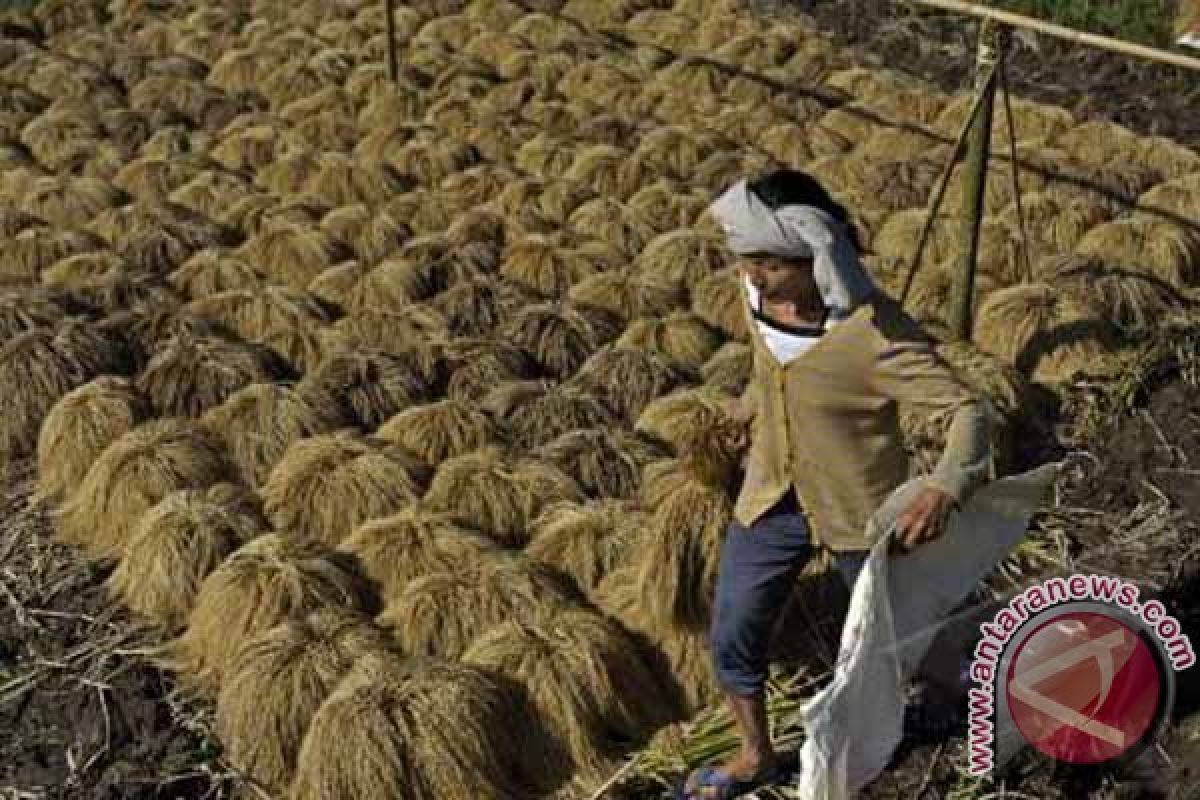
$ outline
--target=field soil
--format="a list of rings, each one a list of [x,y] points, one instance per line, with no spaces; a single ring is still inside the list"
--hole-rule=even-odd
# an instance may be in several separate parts
[[[1046,36],[1017,33],[1010,53],[1008,75],[1013,93],[1071,110],[1080,121],[1105,118],[1145,135],[1167,136],[1193,148],[1200,148],[1200,82],[1194,72],[1079,45]],[[856,49],[862,62],[911,73],[950,93],[968,85],[974,61],[978,23],[962,16],[932,12],[891,0],[760,0],[765,7],[779,11],[793,9],[812,15],[822,31],[832,34],[838,44]]]

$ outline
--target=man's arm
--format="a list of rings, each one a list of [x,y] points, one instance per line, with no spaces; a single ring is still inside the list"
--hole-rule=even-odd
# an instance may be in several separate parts
[[[990,402],[965,384],[954,370],[935,350],[933,341],[916,327],[898,336],[888,338],[877,356],[873,377],[876,389],[900,403],[909,404],[938,418],[952,415],[942,456],[929,478],[928,484],[949,494],[960,507],[978,487],[992,477],[991,427],[993,416]]]

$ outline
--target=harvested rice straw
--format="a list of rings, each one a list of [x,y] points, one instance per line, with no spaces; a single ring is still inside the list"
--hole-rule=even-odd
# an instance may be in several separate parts
[[[38,482],[37,492],[40,497],[60,502],[68,500],[81,484],[90,467],[109,444],[150,417],[150,406],[129,379],[117,376],[102,376],[65,394],[50,410],[41,426],[37,444]]]
[[[519,760],[513,730],[527,730],[530,723],[507,683],[481,670],[441,660],[401,661],[394,656],[363,657],[315,714],[297,758],[298,772],[288,795],[296,800],[348,800],[365,797],[469,797],[481,800],[513,800],[530,796],[526,778],[518,773]]]
[[[565,502],[549,505],[532,523],[532,539],[524,552],[530,557],[547,564],[572,578],[580,589],[591,596],[606,575],[630,562],[644,541],[650,514],[630,499],[606,498],[581,504]]]
[[[998,356],[1039,382],[1054,383],[1068,380],[1078,373],[1104,374],[1111,360],[1106,358],[1114,345],[1112,321],[1095,318],[1077,299],[1044,283],[1032,283],[993,291],[979,309],[973,338],[982,350]]]
[[[1093,257],[1153,276],[1177,289],[1196,285],[1200,271],[1200,235],[1184,227],[1144,213],[1136,214],[1100,225],[1085,234],[1075,248],[1075,252],[1086,257]]]
[[[330,607],[319,609],[304,617],[287,620],[245,643],[219,692],[216,705],[216,726],[231,763],[262,784],[283,792],[294,775],[303,738],[314,715],[357,661],[365,657],[391,655],[394,649],[385,633],[359,612]]]
[[[583,497],[579,487],[568,475],[549,465],[514,460],[495,447],[490,446],[446,461],[439,466],[424,500],[425,506],[431,510],[449,514],[459,524],[478,530],[504,546],[522,546],[528,542],[530,521],[548,504],[563,500],[582,501]]]
[[[582,596],[566,577],[521,553],[498,550],[481,552],[477,561],[456,565],[449,571],[431,573],[411,581],[390,601],[378,619],[379,624],[389,631],[405,653],[458,661],[478,637],[509,619],[537,620],[560,608],[579,607],[583,601]]]
[[[190,421],[174,418],[149,420],[123,434],[102,451],[88,470],[78,489],[62,507],[57,520],[58,536],[65,542],[82,547],[94,559],[114,559],[123,555],[137,521],[142,514],[172,492],[183,489],[201,489],[229,480],[233,472],[222,444],[217,438]]]
[[[218,335],[180,331],[157,347],[137,379],[138,388],[147,396],[156,412],[164,416],[197,417],[223,402],[236,391],[250,384],[268,382],[289,376],[290,370],[275,354],[263,347]]]
[[[701,280],[692,291],[692,307],[697,317],[716,330],[731,338],[744,340],[748,335],[742,306],[745,302],[739,286],[740,276],[739,270],[735,266],[719,269]]]
[[[71,256],[106,249],[105,241],[91,233],[74,231],[60,231],[43,227],[31,227],[2,242],[6,257],[0,264],[0,286],[15,286],[28,287],[38,283],[42,272],[53,264]]]
[[[597,349],[615,336],[616,324],[611,316],[595,309],[576,308],[567,303],[546,303],[526,307],[513,319],[501,326],[500,333],[504,340],[512,343],[529,353],[549,375],[558,379],[567,379]]]
[[[81,228],[101,211],[124,203],[128,198],[121,191],[102,181],[85,178],[66,180],[57,177],[47,176],[33,180],[20,200],[20,208],[37,217],[62,228]]]
[[[460,401],[446,399],[423,405],[415,406],[397,414],[378,430],[376,435],[382,440],[399,446],[419,459],[426,465],[435,466],[450,458],[457,457],[491,444],[497,439],[498,433],[490,417]]]
[[[705,364],[701,374],[705,384],[732,395],[741,395],[751,380],[753,368],[753,352],[750,345],[736,341],[726,342]]]
[[[596,397],[576,386],[550,384],[542,379],[501,383],[490,390],[480,400],[481,408],[496,419],[506,440],[523,450],[544,445],[559,435],[577,429],[609,424],[613,421],[606,405]]]
[[[692,374],[698,374],[703,365],[722,344],[723,338],[720,331],[708,325],[700,316],[690,311],[677,311],[666,317],[636,319],[631,322],[616,342],[617,346],[631,347],[657,352],[683,371]]]
[[[205,489],[184,489],[170,493],[138,518],[120,561],[105,583],[109,595],[165,632],[178,634],[185,625],[203,581],[231,552],[268,530],[257,499],[247,488],[228,483],[220,483]]]
[[[553,464],[575,480],[588,496],[604,498],[630,497],[637,491],[642,468],[651,461],[663,457],[664,451],[654,443],[613,427],[582,428],[567,431],[537,449],[536,456]]]
[[[295,619],[321,609],[370,610],[375,605],[370,588],[348,556],[328,550],[314,541],[273,532],[262,535],[241,546],[202,582],[185,631],[172,645],[169,659],[187,684],[215,695],[239,664],[239,651],[249,641],[289,619]]]
[[[385,605],[392,599],[398,597],[409,583],[430,574],[453,571],[475,564],[500,551],[494,540],[476,531],[456,524],[449,515],[430,511],[417,504],[393,515],[369,521],[359,527],[339,545],[339,549],[357,559],[366,575],[374,582]]]
[[[539,368],[534,360],[523,350],[496,338],[484,339],[477,337],[460,337],[449,342],[450,349],[454,351],[452,372],[446,391],[448,397],[463,402],[477,402],[500,383],[505,381],[530,379],[539,373]]]
[[[268,281],[265,274],[239,258],[231,257],[219,249],[211,248],[196,252],[167,277],[167,281],[179,293],[194,300],[232,290],[262,288]]]
[[[263,486],[271,470],[280,460],[291,445],[301,439],[327,433],[353,424],[345,408],[337,405],[319,403],[309,394],[276,384],[260,383],[249,385],[233,394],[223,403],[205,413],[200,421],[223,440],[243,482],[252,487]]]
[[[648,242],[635,261],[636,268],[643,277],[682,289],[687,289],[696,285],[725,265],[730,257],[719,235],[682,229],[659,235]]]
[[[185,308],[199,317],[215,320],[248,341],[264,345],[280,356],[298,373],[303,373],[319,361],[322,353],[319,332],[331,323],[331,316],[314,297],[305,292],[276,286],[252,289],[234,289],[192,301]]]
[[[652,231],[656,234],[662,234],[680,228],[687,228],[707,206],[707,198],[701,190],[670,182],[665,179],[660,179],[641,188],[626,201],[626,207]]]
[[[1095,316],[1113,321],[1126,336],[1134,337],[1146,335],[1161,324],[1162,320],[1181,310],[1186,304],[1186,298],[1180,291],[1152,275],[1112,266],[1098,259],[1082,257],[1077,255],[1052,255],[1040,259],[1036,265],[1036,273],[1039,280],[1064,289],[1090,308]]]
[[[684,307],[687,299],[686,290],[674,286],[656,282],[651,278],[646,278],[638,274],[634,267],[626,267],[600,272],[573,285],[567,294],[571,302],[579,306],[596,308],[613,315],[625,322],[632,318],[662,316]]]
[[[347,430],[299,439],[290,446],[272,470],[261,490],[265,510],[275,528],[335,546],[358,525],[370,519],[388,516],[414,503],[420,496],[428,479],[428,470],[401,448]]]
[[[579,771],[597,780],[610,772],[621,753],[667,721],[675,710],[661,707],[662,687],[630,637],[617,623],[591,610],[564,610],[535,621],[518,618],[507,620],[478,638],[463,656],[464,663],[497,672],[520,685],[550,734],[546,739],[533,738],[527,745],[530,766],[561,775]]]
[[[628,424],[634,423],[647,405],[656,398],[666,394],[684,383],[684,374],[656,353],[611,345],[607,345],[591,356],[572,379],[573,383],[595,394]]]
[[[275,280],[298,289],[306,286],[325,269],[346,259],[349,254],[345,248],[323,232],[299,226],[279,223],[266,228],[247,241],[234,254],[261,270]]]
[[[610,245],[623,260],[635,257],[655,235],[655,231],[643,222],[622,203],[608,196],[588,201],[571,213],[568,222],[571,230],[579,234],[597,239]]]
[[[373,431],[401,410],[417,404],[427,396],[434,393],[444,367],[435,363],[429,363],[417,353],[390,353],[378,350],[358,349],[330,353],[299,382],[298,389],[314,405],[322,408],[339,407],[360,427],[368,431]]]
[[[439,293],[432,301],[432,306],[446,320],[447,328],[452,336],[486,336],[504,320],[509,319],[525,306],[536,302],[540,299],[535,293],[519,284],[499,276],[480,275],[457,282],[454,286]]]
[[[111,252],[94,252],[70,256],[45,269],[40,276],[42,285],[53,288],[66,290],[90,287],[128,271],[127,266],[121,258]]]

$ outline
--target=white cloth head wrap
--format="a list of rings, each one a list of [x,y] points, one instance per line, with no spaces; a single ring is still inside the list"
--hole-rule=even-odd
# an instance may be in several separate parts
[[[788,205],[773,211],[752,192],[746,180],[741,180],[727,190],[711,204],[709,210],[724,229],[729,247],[736,255],[767,254],[788,258],[814,258],[814,279],[823,301],[833,315],[840,317],[848,315],[874,291],[874,283],[858,259],[857,251],[841,222],[822,209],[806,205]]]

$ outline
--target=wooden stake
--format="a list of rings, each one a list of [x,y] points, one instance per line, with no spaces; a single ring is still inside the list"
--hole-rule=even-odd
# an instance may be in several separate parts
[[[958,340],[968,340],[971,335],[973,289],[978,250],[979,232],[983,216],[996,83],[996,64],[1003,45],[1004,31],[985,19],[980,28],[976,63],[975,88],[982,98],[979,114],[975,118],[968,137],[968,150],[965,164],[966,206],[961,230],[962,252],[959,275],[951,294],[951,336]]]
[[[398,80],[398,62],[396,44],[394,14],[394,0],[385,0],[386,26],[386,30],[388,42],[388,72],[390,80],[395,84]]]

